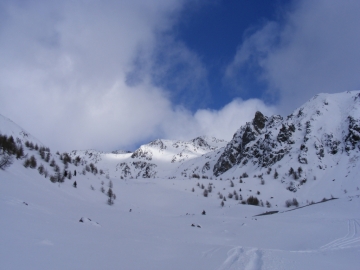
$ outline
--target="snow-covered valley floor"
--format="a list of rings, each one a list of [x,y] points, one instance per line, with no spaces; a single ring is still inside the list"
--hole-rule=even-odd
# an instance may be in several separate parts
[[[289,209],[284,206],[268,208],[255,206],[243,205],[234,200],[228,200],[222,208],[216,192],[229,190],[229,181],[182,179],[136,179],[130,180],[112,179],[114,191],[117,197],[114,205],[110,206],[106,204],[106,195],[100,192],[101,180],[107,186],[110,179],[90,174],[78,176],[61,184],[54,184],[38,174],[36,170],[25,169],[21,164],[15,164],[5,171],[0,171],[0,269],[268,269],[360,269],[360,198],[357,194],[345,195],[337,199],[282,213]],[[206,199],[202,194],[202,190],[195,185],[198,181],[206,186],[211,182],[215,188]],[[277,214],[260,216],[255,215],[272,210],[281,211]],[[76,189],[72,186],[74,179],[78,184]],[[201,215],[204,209],[207,215]]]

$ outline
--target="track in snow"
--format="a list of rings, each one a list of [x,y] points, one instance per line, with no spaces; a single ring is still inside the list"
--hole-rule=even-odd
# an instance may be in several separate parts
[[[220,267],[219,270],[243,269],[246,270],[260,270],[262,266],[262,251],[259,250],[255,248],[250,249],[246,250],[244,248],[240,247],[235,247],[228,251],[228,257]]]
[[[347,235],[341,238],[335,240],[319,248],[321,250],[341,249],[346,248],[356,247],[360,246],[360,237],[359,233],[360,223],[355,219],[350,219],[352,220],[348,220],[348,231]]]

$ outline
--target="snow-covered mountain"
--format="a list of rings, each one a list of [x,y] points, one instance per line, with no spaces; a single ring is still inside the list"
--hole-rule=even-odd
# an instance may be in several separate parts
[[[202,136],[189,141],[163,140],[159,139],[143,145],[133,152],[119,150],[108,153],[92,150],[75,150],[70,153],[57,154],[53,157],[61,162],[64,155],[69,156],[71,161],[76,161],[89,171],[89,165],[94,166],[103,174],[114,179],[157,178],[172,178],[219,179],[237,181],[242,183],[245,189],[254,190],[254,185],[267,185],[263,195],[257,196],[267,201],[269,197],[277,197],[268,192],[276,186],[280,190],[276,192],[294,193],[304,201],[316,197],[317,200],[325,197],[336,196],[358,187],[357,175],[360,159],[360,90],[335,94],[320,94],[316,96],[285,118],[279,115],[265,116],[260,112],[256,112],[254,119],[238,129],[230,142],[210,137]],[[27,140],[42,145],[38,140],[26,132],[8,119],[0,116],[0,133],[19,138],[17,143],[23,143]],[[73,162],[69,162],[66,166],[72,166],[71,170],[75,170]]]
[[[358,160],[360,145],[360,92],[348,92],[339,94],[321,94],[316,96],[294,112],[285,119],[278,115],[266,117],[261,112],[257,112],[253,121],[240,128],[226,147],[213,169],[214,175],[220,175],[232,168],[255,167],[256,169],[269,168],[280,163],[300,165],[307,169],[303,174],[313,176],[309,167],[323,170],[336,166],[345,155],[351,160]]]
[[[360,164],[360,90],[337,94],[319,94],[284,119],[280,116],[265,116],[260,112],[256,113],[253,120],[237,130],[230,142],[208,137],[199,137],[189,141],[157,140],[141,146],[133,152],[119,150],[109,153],[93,150],[73,151],[69,153],[55,152],[5,117],[0,116],[0,212],[4,218],[0,218],[0,269],[341,269],[358,269],[360,245],[360,183],[358,175]],[[1,165],[4,157],[10,162],[5,166]]]
[[[161,140],[159,139],[142,146],[133,152],[119,152],[105,153],[94,150],[78,151],[72,151],[69,155],[73,158],[78,156],[82,159],[93,163],[102,168],[113,177],[126,178],[132,179],[135,178],[149,178],[162,177],[169,178],[176,177],[179,166],[190,160],[193,160],[223,148],[227,142],[213,137],[202,136],[189,141]]]
[[[338,196],[348,190],[354,190],[359,185],[356,179],[360,160],[360,91],[354,91],[336,94],[320,94],[316,96],[285,118],[279,115],[265,116],[260,112],[256,113],[253,120],[247,123],[236,131],[230,142],[207,137],[199,137],[189,141],[156,140],[141,147],[132,153],[117,154],[111,153],[103,153],[91,150],[85,151],[74,151],[70,154],[73,158],[78,155],[83,159],[97,164],[112,177],[126,179],[139,178],[173,178],[238,179],[248,178],[246,182],[251,185],[255,182],[270,185],[281,185],[281,189],[302,195],[306,197],[308,193],[322,197]],[[330,183],[333,188],[323,188]]]

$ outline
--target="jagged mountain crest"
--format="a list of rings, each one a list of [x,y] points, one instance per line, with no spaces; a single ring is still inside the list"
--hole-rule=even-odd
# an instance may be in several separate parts
[[[285,118],[279,115],[265,116],[260,112],[256,112],[253,120],[240,127],[229,142],[205,136],[198,137],[188,141],[158,139],[141,146],[135,152],[127,152],[119,151],[111,153],[107,153],[94,150],[72,151],[69,155],[74,160],[81,160],[80,164],[84,166],[93,163],[107,176],[115,179],[150,178],[180,178],[237,179],[250,176],[248,181],[256,181],[256,177],[264,181],[272,181],[274,186],[279,185],[292,192],[296,192],[301,189],[309,191],[315,186],[327,185],[325,179],[332,178],[342,178],[341,182],[337,183],[336,193],[344,186],[353,187],[358,172],[356,170],[360,164],[360,90],[337,94],[320,94],[314,97]],[[1,132],[9,135],[14,134],[14,138],[23,136],[30,138],[29,134],[22,133],[23,130],[10,121],[0,117]],[[309,185],[304,185],[310,179],[322,179]],[[55,159],[62,156],[54,155]]]
[[[228,143],[219,159],[215,165],[213,171],[215,176],[219,176],[235,166],[244,166],[250,162],[260,168],[263,167],[267,168],[282,160],[286,155],[293,154],[297,155],[298,164],[308,164],[308,158],[309,154],[317,157],[315,160],[317,165],[321,167],[327,164],[322,165],[324,156],[328,154],[335,155],[340,152],[342,153],[360,149],[359,141],[360,137],[359,121],[360,95],[359,91],[345,93],[335,94],[321,94],[314,97],[303,106],[296,110],[284,120],[281,116],[276,115],[268,118],[257,112],[252,123],[248,122],[235,133],[232,140]]]
[[[25,148],[25,154],[34,155],[41,162],[49,157],[49,161],[45,161],[41,169],[53,173],[50,178],[75,170],[83,176],[90,172],[109,179],[160,178],[167,179],[176,178],[183,179],[198,178],[213,180],[236,180],[249,197],[254,187],[261,189],[261,198],[269,201],[270,192],[284,196],[295,196],[287,193],[297,192],[296,196],[304,200],[315,197],[344,194],[347,190],[359,190],[358,171],[360,159],[360,91],[354,91],[340,94],[319,94],[285,118],[278,115],[265,116],[260,112],[255,113],[254,119],[238,129],[230,142],[209,137],[203,136],[187,141],[158,139],[142,146],[134,152],[118,152],[107,153],[94,150],[76,151],[69,153],[55,154],[39,149],[38,153],[31,147]],[[5,118],[0,117],[1,134],[14,135],[14,140],[24,135],[23,130]],[[27,134],[26,138],[33,142],[31,135]],[[59,166],[51,165],[53,158]],[[266,182],[268,186],[262,187]]]

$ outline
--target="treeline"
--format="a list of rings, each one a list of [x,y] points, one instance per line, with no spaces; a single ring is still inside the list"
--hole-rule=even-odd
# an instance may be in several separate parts
[[[66,178],[70,179],[77,174],[77,170],[69,170],[69,164],[73,164],[76,167],[80,165],[84,166],[81,172],[84,176],[88,172],[96,175],[99,173],[104,174],[103,170],[99,170],[93,163],[88,164],[77,155],[74,159],[66,152],[61,154],[57,151],[55,156],[51,154],[50,148],[38,145],[26,140],[24,144],[27,149],[38,152],[38,155],[33,154],[29,158],[27,153],[25,156],[22,141],[18,138],[14,139],[13,136],[2,135],[0,132],[0,169],[4,169],[13,164],[14,158],[19,159],[25,159],[22,165],[26,168],[37,169],[40,175],[42,175],[46,178],[49,177],[51,182],[56,183],[54,182],[62,183]],[[59,161],[59,159],[63,165],[62,170],[55,160]],[[46,168],[46,167],[53,171],[51,175]],[[40,156],[40,162],[35,158]],[[49,166],[44,166],[47,162]],[[43,160],[44,164],[41,163]]]

